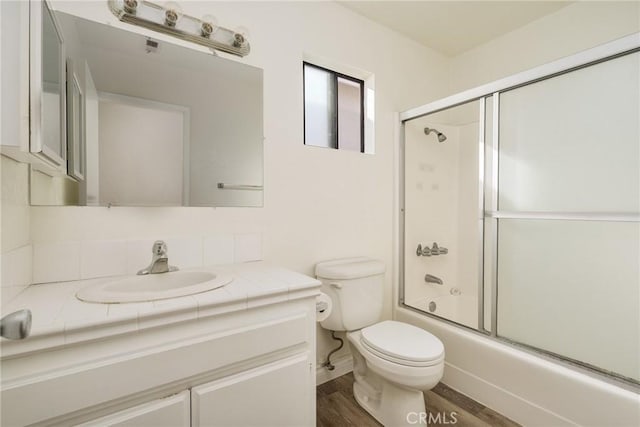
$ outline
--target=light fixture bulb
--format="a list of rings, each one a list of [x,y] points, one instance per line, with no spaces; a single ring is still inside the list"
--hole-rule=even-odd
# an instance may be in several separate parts
[[[239,48],[243,47],[248,43],[247,40],[249,36],[249,31],[246,27],[240,26],[235,29],[234,32],[233,38],[233,42],[232,42],[234,47]]]
[[[203,37],[209,38],[213,32],[217,27],[218,22],[214,15],[206,14],[201,19],[201,25],[200,32]]]
[[[173,2],[167,2],[164,7],[165,11],[165,25],[171,27],[175,27],[177,22],[182,15],[182,11],[180,7],[177,3]]]

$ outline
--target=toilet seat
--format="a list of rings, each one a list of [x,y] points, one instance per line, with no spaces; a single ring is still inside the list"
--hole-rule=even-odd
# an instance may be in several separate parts
[[[405,323],[394,321],[384,321],[365,328],[361,330],[361,343],[366,350],[379,357],[388,361],[402,365],[420,367],[432,366],[441,363],[444,358],[444,346],[439,339],[423,329]]]

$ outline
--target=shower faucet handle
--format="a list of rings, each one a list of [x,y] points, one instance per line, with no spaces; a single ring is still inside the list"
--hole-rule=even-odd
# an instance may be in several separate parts
[[[419,256],[431,256],[431,251],[428,246],[425,245],[423,248],[421,244],[418,244],[417,250],[416,251],[416,255]]]
[[[427,245],[424,246],[424,247],[420,244],[418,244],[418,246],[416,250],[416,255],[419,256],[431,256],[431,251]]]
[[[448,249],[444,247],[439,247],[437,243],[438,242],[434,242],[432,247],[431,250],[432,255],[443,255],[448,254]]]
[[[426,256],[428,257],[433,256],[444,255],[448,254],[448,249],[444,247],[438,246],[437,242],[433,242],[431,249],[428,245],[423,246],[419,243],[416,250],[416,256]]]

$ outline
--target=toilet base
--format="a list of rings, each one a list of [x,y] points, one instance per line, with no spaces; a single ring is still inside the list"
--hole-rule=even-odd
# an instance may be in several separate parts
[[[354,396],[359,405],[362,407],[379,422],[385,426],[414,426],[420,414],[426,412],[423,392],[418,390],[412,390],[396,386],[395,384],[385,381],[380,382],[382,389],[377,391],[366,382],[355,380],[353,388]]]
[[[353,373],[355,380],[353,388],[354,396],[359,405],[385,427],[427,425],[422,420],[426,413],[423,391],[433,388],[442,377],[444,365],[443,360],[431,366],[421,367],[412,367],[400,365],[383,360],[372,354],[367,352],[360,342],[360,331],[354,331],[347,334],[351,349],[354,364]]]

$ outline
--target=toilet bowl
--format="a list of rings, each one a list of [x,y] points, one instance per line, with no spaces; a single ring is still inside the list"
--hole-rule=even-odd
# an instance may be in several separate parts
[[[334,310],[321,324],[324,328],[335,331],[346,331],[351,348],[354,365],[354,398],[364,409],[385,426],[415,425],[416,416],[425,412],[424,391],[433,388],[442,378],[444,366],[444,346],[438,338],[423,329],[401,322],[388,320],[380,321],[382,306],[384,263],[366,258],[351,258],[320,263],[316,267],[316,275],[323,283],[322,290],[332,299]]]

